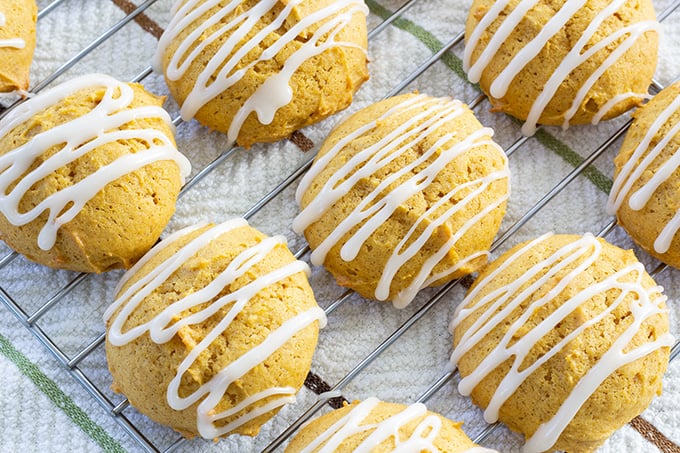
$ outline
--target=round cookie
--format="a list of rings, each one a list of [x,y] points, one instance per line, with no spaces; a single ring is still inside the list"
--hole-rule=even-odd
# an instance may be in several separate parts
[[[29,73],[36,42],[36,30],[37,8],[34,0],[0,0],[0,63],[0,93],[14,92],[16,91],[25,93],[29,87]]]
[[[212,129],[227,133],[231,141],[247,147],[258,142],[270,142],[285,138],[296,130],[319,121],[351,104],[353,95],[368,77],[366,51],[367,45],[366,16],[369,11],[362,0],[304,0],[292,1],[270,0],[261,1],[251,0],[186,0],[178,4],[170,24],[161,38],[154,60],[156,70],[164,73],[169,90],[181,106],[182,117],[186,120],[193,118]]]
[[[526,121],[522,129],[525,136],[535,133],[537,123],[551,125],[585,124],[615,117],[641,103],[645,97],[656,68],[658,48],[658,25],[651,0],[617,0],[610,2],[587,0],[583,3],[560,0],[535,1],[531,0],[474,0],[466,24],[466,43],[463,65],[470,81],[479,84],[495,109]]]
[[[509,173],[507,159],[501,148],[491,138],[493,131],[480,124],[465,104],[449,98],[434,98],[420,94],[407,94],[382,101],[354,114],[331,132],[297,190],[297,200],[302,210],[293,223],[295,231],[304,234],[313,252],[311,258],[314,264],[323,264],[334,276],[339,285],[348,287],[368,298],[392,301],[397,308],[407,305],[421,288],[441,284],[478,270],[486,263],[489,247],[501,224],[509,191]]]
[[[454,337],[453,364],[458,367],[461,378],[459,390],[484,409],[484,417],[489,423],[499,420],[526,436],[525,452],[560,451],[592,452],[615,431],[643,411],[661,390],[662,376],[668,365],[670,348],[674,340],[670,334],[665,296],[630,250],[625,251],[589,234],[584,236],[547,234],[537,239],[515,246],[487,267],[481,274],[457,310],[451,326]]]
[[[680,155],[680,83],[675,83],[662,91],[647,104],[633,114],[634,120],[628,131],[620,151],[614,161],[616,169],[614,180],[607,207],[609,214],[616,214],[619,223],[643,249],[660,260],[676,268],[680,268],[680,236],[677,232],[680,228],[680,171],[677,166]]]
[[[268,237],[252,228],[242,219],[235,219],[219,225],[200,225],[182,230],[170,236],[154,247],[124,276],[117,289],[117,298],[105,313],[107,327],[106,352],[114,390],[127,396],[131,404],[155,421],[169,426],[188,437],[216,438],[234,433],[255,436],[263,424],[284,405],[294,400],[308,373],[317,340],[319,326],[325,324],[325,314],[317,305],[306,277],[309,266],[293,257],[282,236]]]
[[[122,83],[108,76],[93,74],[74,79],[43,92],[10,111],[0,122],[0,236],[10,247],[34,261],[51,267],[86,272],[101,272],[114,268],[129,267],[155,243],[172,215],[179,190],[190,170],[189,161],[176,150],[170,117],[161,107],[163,99],[148,93],[139,85]]]
[[[422,403],[416,403],[410,406],[379,401],[375,398],[369,398],[361,402],[356,402],[319,417],[303,427],[286,448],[285,453],[312,453],[333,446],[332,451],[339,453],[350,453],[356,451],[370,451],[374,453],[384,453],[396,451],[422,451],[456,453],[461,452],[492,453],[496,451],[476,446],[461,429],[462,422],[454,422],[428,410]],[[361,428],[370,424],[370,428]]]

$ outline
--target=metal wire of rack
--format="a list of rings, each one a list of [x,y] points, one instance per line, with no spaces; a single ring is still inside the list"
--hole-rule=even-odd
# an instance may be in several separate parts
[[[16,296],[0,282],[0,300],[16,318],[54,357],[98,404],[107,411],[119,426],[145,451],[174,451],[186,442],[184,438],[175,435],[158,440],[149,438],[140,428],[139,417],[126,399],[115,400],[90,376],[88,367],[82,364],[94,354],[103,354],[104,333],[100,333],[74,353],[67,353],[48,333],[48,326],[41,324],[49,313],[84,282],[93,277],[89,274],[77,274],[69,277],[59,289],[31,310],[18,301]],[[462,280],[456,280],[429,292],[423,302],[417,307],[379,344],[368,352],[342,377],[296,418],[264,447],[264,451],[276,451],[305,422],[326,405],[332,398],[340,396],[347,386],[369,367],[429,312],[443,300],[452,298],[452,290],[461,286]],[[518,215],[510,225],[504,228],[492,246],[492,251],[499,251],[524,226],[542,212],[549,204],[588,170],[625,132],[630,124],[630,119],[605,136],[601,144],[588,154],[566,175],[549,188],[535,203]],[[101,34],[35,86],[31,91],[36,93],[53,83],[155,3],[158,0],[146,0]],[[403,91],[462,42],[463,33],[459,32],[411,72],[403,76],[383,97],[389,97]],[[289,188],[309,167],[313,159],[313,154],[286,175],[268,192],[242,214],[244,218],[251,219]],[[186,194],[217,168],[239,153],[241,149],[228,147],[192,176],[182,189],[181,195]],[[369,31],[369,39],[374,40],[380,34],[396,23],[419,1],[407,0],[388,17],[380,21]],[[457,376],[455,370],[447,370],[432,382],[415,400],[426,402]],[[327,304],[325,310],[329,315],[356,296],[350,291],[344,291]],[[521,136],[505,147],[509,157],[533,138]],[[660,21],[664,21],[680,7],[680,0],[675,0],[657,15]],[[481,428],[475,438],[476,443],[484,441],[500,425],[492,424]],[[62,4],[65,0],[54,0],[39,11],[39,21]],[[0,273],[18,257],[17,253],[9,252],[0,258]],[[615,220],[610,220],[598,233],[602,236],[608,236],[617,230]],[[484,95],[476,95],[468,104],[474,109],[484,102]],[[151,74],[151,67],[146,67],[132,81],[142,81]],[[664,264],[655,264],[653,275],[669,272]],[[301,245],[295,255],[303,258],[308,251],[308,246]],[[680,352],[680,342],[674,345],[671,352],[672,361]],[[656,82],[650,88],[658,92],[662,85]],[[174,124],[182,123],[179,117],[175,117]],[[14,106],[0,113],[1,118]]]

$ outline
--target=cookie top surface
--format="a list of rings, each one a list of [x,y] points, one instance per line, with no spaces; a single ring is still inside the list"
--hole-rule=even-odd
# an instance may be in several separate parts
[[[485,419],[489,422],[500,420],[527,437],[526,451],[534,452],[550,450],[593,451],[615,430],[643,411],[661,388],[661,378],[667,366],[673,338],[668,332],[669,326],[665,297],[631,251],[625,251],[589,234],[584,236],[548,234],[512,248],[483,271],[458,309],[451,324],[454,337],[453,363],[458,366],[461,376],[459,390],[485,409]]]
[[[2,64],[0,68],[0,100],[3,93],[12,92],[25,93],[29,87],[29,72],[36,43],[36,30],[37,8],[34,0],[0,0],[0,60]]]
[[[156,246],[125,275],[119,286],[117,298],[105,313],[107,325],[107,358],[114,381],[113,388],[127,396],[132,405],[151,418],[171,427],[187,436],[200,435],[206,438],[215,438],[235,433],[252,435],[285,404],[293,401],[309,370],[318,334],[318,327],[325,322],[325,314],[317,305],[306,278],[307,265],[295,259],[280,236],[268,237],[248,226],[245,220],[235,219],[219,225],[199,225],[174,233]]]
[[[491,241],[500,227],[509,191],[509,172],[505,153],[491,138],[493,132],[479,123],[467,106],[456,100],[409,94],[382,101],[356,113],[333,130],[324,143],[311,168],[301,182],[296,195],[302,211],[293,223],[295,231],[304,233],[313,251],[311,260],[315,264],[323,264],[333,274],[340,285],[352,288],[365,297],[392,301],[399,308],[407,305],[421,288],[439,284],[474,271],[485,263]]]
[[[161,107],[162,99],[148,93],[139,85],[122,83],[106,75],[93,74],[79,77],[42,92],[13,109],[0,123],[0,233],[9,246],[33,260],[49,266],[80,271],[98,272],[117,267],[128,267],[153,245],[174,211],[174,204],[180,187],[190,170],[190,163],[176,148],[169,116]]]
[[[246,146],[259,142],[274,141],[288,136],[295,130],[318,121],[350,104],[353,94],[368,77],[366,62],[367,43],[365,18],[368,10],[363,1],[354,0],[331,1],[327,0],[259,1],[249,0],[217,1],[188,0],[177,4],[173,18],[160,40],[154,61],[157,70],[163,70],[171,92],[181,105],[183,119],[195,118],[204,125],[228,134],[231,141]]]
[[[303,427],[286,448],[286,453],[307,453],[332,451],[339,452],[364,452],[385,453],[395,451],[421,451],[457,453],[461,452],[478,453],[492,453],[496,451],[476,446],[461,429],[461,423],[457,423],[427,410],[423,404],[416,403],[409,406],[379,401],[375,398],[369,398],[361,402],[356,402],[319,417]]]
[[[676,268],[680,267],[680,237],[678,233],[680,226],[680,171],[678,167],[680,156],[680,83],[675,83],[660,92],[648,103],[634,113],[634,119],[618,154],[614,161],[616,168],[613,186],[610,195],[607,208],[610,214],[616,214],[618,221],[640,246],[652,255]]]
[[[632,0],[567,2],[563,0],[534,1],[530,0],[476,0],[471,7],[467,22],[464,67],[471,82],[478,82],[496,110],[504,112],[526,121],[522,129],[524,134],[533,135],[537,124],[557,125],[583,124],[612,118],[641,103],[645,97],[656,67],[658,47],[658,23],[650,0]]]

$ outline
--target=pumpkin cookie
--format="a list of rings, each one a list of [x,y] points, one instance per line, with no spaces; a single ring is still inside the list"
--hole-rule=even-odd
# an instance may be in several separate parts
[[[457,366],[461,377],[458,389],[485,410],[484,415],[488,422],[499,420],[526,436],[526,452],[560,451],[589,452],[595,450],[616,430],[642,412],[661,391],[662,377],[668,365],[670,348],[675,340],[670,336],[666,297],[630,251],[625,251],[589,234],[583,236],[550,234],[514,247],[484,269],[457,311],[451,325],[454,336],[453,364]]]
[[[368,10],[362,0],[304,0],[300,1],[258,0],[207,1],[187,0],[178,4],[172,20],[160,40],[154,63],[156,70],[164,73],[170,91],[181,106],[182,117],[186,120],[194,118],[208,127],[228,134],[230,140],[247,147],[257,142],[269,142],[288,137],[295,130],[319,121],[349,105],[355,92],[368,77],[366,59],[367,38],[365,21]]]
[[[608,212],[616,215],[619,223],[643,249],[660,260],[676,268],[680,268],[680,183],[679,161],[680,157],[680,83],[675,83],[662,91],[647,104],[634,113],[634,120],[628,131],[618,156],[614,160],[616,168],[614,181],[608,204]]]
[[[0,122],[0,236],[10,247],[34,261],[51,267],[86,272],[100,272],[115,268],[128,268],[155,243],[172,215],[180,188],[190,169],[189,161],[177,151],[169,116],[161,107],[162,99],[145,91],[141,85],[122,83],[106,75],[94,74],[77,78],[40,93],[12,110]]]
[[[361,402],[356,402],[319,417],[303,427],[291,441],[285,453],[316,452],[323,448],[333,447],[333,451],[339,453],[349,453],[357,451],[369,451],[373,453],[387,453],[395,451],[417,451],[457,453],[495,453],[497,451],[480,447],[474,444],[461,429],[462,422],[455,422],[427,410],[423,404],[417,403],[409,406],[379,401],[375,398],[369,398]]]
[[[525,135],[533,135],[537,124],[556,125],[583,124],[612,118],[638,105],[644,100],[656,68],[658,48],[658,26],[651,0],[632,0],[569,2],[565,0],[475,0],[471,7],[466,26],[466,42],[463,66],[471,82],[478,82],[495,109],[526,121],[522,129]]]
[[[312,263],[324,265],[335,277],[338,284],[351,288],[367,298],[392,301],[398,308],[407,305],[421,288],[438,285],[478,270],[486,263],[489,247],[501,224],[509,191],[509,173],[507,159],[502,150],[491,138],[493,131],[481,125],[467,106],[456,100],[409,94],[382,101],[356,113],[331,132],[298,189],[297,198],[302,211],[294,222],[295,232],[304,233],[313,251]]]
[[[317,305],[306,277],[307,265],[295,259],[281,236],[269,237],[250,227],[244,219],[235,219],[219,225],[198,225],[173,234],[157,245],[124,276],[117,291],[117,298],[105,314],[107,325],[106,350],[109,367],[114,379],[113,389],[127,396],[131,404],[153,420],[171,427],[188,437],[216,438],[234,433],[253,436],[284,404],[292,402],[307,376],[316,344],[319,326],[325,323],[325,314]]]

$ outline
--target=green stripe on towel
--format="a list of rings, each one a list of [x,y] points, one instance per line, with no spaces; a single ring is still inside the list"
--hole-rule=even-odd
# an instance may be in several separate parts
[[[96,423],[67,395],[47,376],[21,352],[15,348],[7,338],[0,334],[0,353],[16,365],[18,369],[36,385],[43,393],[104,450],[108,452],[125,452],[125,449],[100,426]]]
[[[583,157],[571,149],[571,148],[543,129],[539,129],[533,137],[537,140],[544,146],[549,149],[575,167],[581,164]],[[613,183],[611,179],[606,176],[591,164],[584,169],[583,173],[594,185],[607,194],[610,192]]]
[[[444,44],[440,41],[431,33],[408,19],[398,18],[392,24],[411,34],[423,43],[433,54],[444,48]],[[443,62],[461,78],[466,81],[468,80],[463,69],[462,61],[458,57],[448,51],[441,57],[441,61]],[[384,20],[391,16],[393,13],[382,5],[373,0],[367,0],[365,1],[371,12]]]
[[[567,145],[541,128],[533,138],[576,168],[584,158],[574,151]],[[444,44],[430,32],[419,25],[407,19],[399,18],[392,23],[397,27],[411,34],[423,43],[431,52],[435,53],[443,48]],[[609,193],[612,185],[612,181],[591,164],[583,173],[593,184],[605,193]],[[441,61],[462,79],[467,82],[467,78],[463,69],[462,60],[451,52],[447,52],[442,56]],[[391,11],[373,0],[365,0],[371,12],[384,20],[392,15]]]

